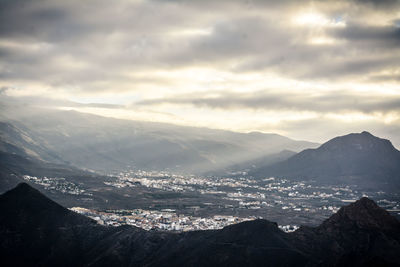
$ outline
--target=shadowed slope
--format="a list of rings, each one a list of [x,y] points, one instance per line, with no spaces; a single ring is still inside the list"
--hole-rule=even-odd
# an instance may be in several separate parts
[[[293,233],[288,234],[281,231],[275,223],[264,220],[255,220],[229,226],[221,230],[186,232],[182,233],[148,232],[131,226],[107,227],[96,225],[94,221],[70,211],[57,204],[26,184],[20,184],[14,189],[0,196],[0,255],[3,266],[172,266],[398,266],[400,262],[400,229],[399,222],[371,200],[364,198],[350,205],[343,207],[320,226],[315,228],[303,227]]]
[[[393,147],[389,140],[378,138],[367,132],[351,134],[335,138],[325,143],[316,149],[307,149],[280,163],[270,166],[262,167],[252,173],[254,175],[259,177],[274,176],[282,177],[299,180],[307,180],[312,179],[319,182],[336,183],[346,183],[369,187],[375,189],[382,186],[394,190],[400,188],[400,151]]]

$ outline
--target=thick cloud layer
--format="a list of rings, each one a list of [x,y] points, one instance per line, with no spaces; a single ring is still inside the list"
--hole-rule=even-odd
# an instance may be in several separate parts
[[[147,100],[137,103],[139,105],[176,104],[189,104],[202,107],[218,108],[223,109],[236,109],[243,108],[260,110],[288,110],[305,111],[328,112],[344,112],[348,111],[368,113],[380,112],[383,113],[393,111],[400,112],[400,96],[392,97],[394,96],[378,96],[372,97],[365,95],[350,94],[345,91],[338,91],[315,95],[299,93],[286,94],[272,93],[266,91],[250,93],[232,93],[216,94],[212,97],[206,97],[194,94],[187,96],[178,96],[175,98],[166,98]]]
[[[273,131],[297,138],[323,140],[344,131],[351,126],[351,130],[378,132],[400,144],[398,130],[400,118],[400,1],[393,0],[377,1],[368,0],[330,1],[250,1],[183,1],[139,0],[99,1],[1,0],[0,6],[0,85],[2,94],[15,97],[50,97],[54,106],[60,105],[111,116],[233,129],[243,131]],[[225,122],[226,114],[236,114],[237,124]],[[317,136],[313,135],[312,127],[322,132]]]

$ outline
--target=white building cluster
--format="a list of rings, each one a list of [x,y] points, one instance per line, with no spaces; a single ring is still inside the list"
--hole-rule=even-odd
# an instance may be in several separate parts
[[[168,209],[160,211],[136,209],[134,210],[125,210],[99,211],[78,207],[73,207],[71,210],[89,217],[97,221],[98,223],[103,225],[118,226],[126,224],[135,226],[147,230],[157,230],[180,231],[220,229],[228,225],[256,219],[255,217],[243,218],[232,216],[217,215],[207,218],[188,216],[180,214],[176,214],[174,210],[170,210]]]

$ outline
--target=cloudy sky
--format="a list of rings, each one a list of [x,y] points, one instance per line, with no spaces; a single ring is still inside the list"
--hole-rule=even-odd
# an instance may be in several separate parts
[[[294,138],[323,142],[337,135],[366,130],[383,137],[391,139],[396,146],[400,147],[400,0],[309,1],[282,1],[254,0],[240,1],[184,0],[168,1],[156,0],[42,1],[0,0],[0,97],[28,99],[32,103],[70,109],[127,119],[157,121],[186,125],[228,129],[243,132],[253,131],[274,132]]]

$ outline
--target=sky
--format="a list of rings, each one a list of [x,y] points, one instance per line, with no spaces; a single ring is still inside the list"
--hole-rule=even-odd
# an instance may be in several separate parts
[[[237,1],[185,0],[47,1],[0,0],[0,97],[26,99],[29,104],[75,110],[124,119],[164,122],[183,125],[225,129],[242,132],[256,131],[277,133],[296,139],[324,142],[335,136],[365,130],[390,140],[400,148],[400,0],[282,1],[255,0]]]

